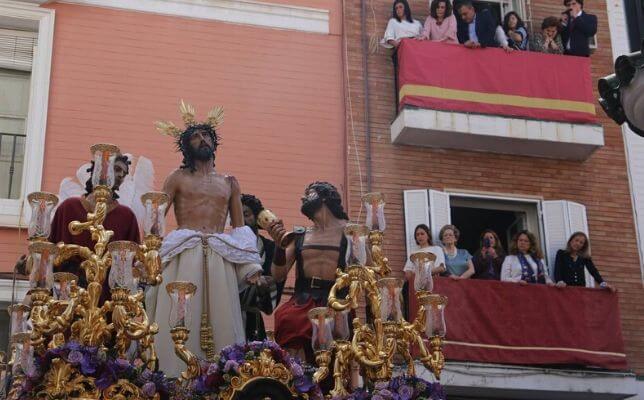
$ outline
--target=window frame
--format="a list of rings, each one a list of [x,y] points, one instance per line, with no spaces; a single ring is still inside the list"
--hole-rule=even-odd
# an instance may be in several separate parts
[[[545,235],[546,235],[543,219],[542,201],[545,200],[541,197],[535,197],[525,196],[527,197],[516,196],[509,194],[497,194],[485,192],[486,193],[481,192],[461,191],[457,189],[443,189],[450,197],[460,197],[476,199],[482,199],[496,201],[505,201],[530,204],[535,205],[537,213],[537,220],[539,243],[541,249],[545,249],[546,243]]]
[[[27,223],[28,206],[25,202],[27,194],[41,189],[42,172],[44,161],[44,152],[49,94],[54,28],[55,11],[32,4],[28,4],[12,1],[5,1],[0,4],[0,27],[25,26],[35,26],[38,34],[38,44],[35,49],[31,73],[31,79],[28,111],[25,126],[25,150],[20,197],[16,199],[0,199],[0,227],[24,227]]]

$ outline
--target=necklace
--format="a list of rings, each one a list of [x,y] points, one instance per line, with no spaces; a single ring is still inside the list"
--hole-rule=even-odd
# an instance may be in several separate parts
[[[452,253],[445,249],[445,253],[446,255],[449,259],[453,259],[457,256],[458,252],[458,248],[457,250],[456,247]]]

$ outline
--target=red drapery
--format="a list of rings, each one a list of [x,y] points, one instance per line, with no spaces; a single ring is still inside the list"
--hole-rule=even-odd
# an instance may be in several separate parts
[[[534,284],[526,286],[505,282],[481,280],[454,281],[447,278],[436,278],[434,292],[448,296],[448,304],[445,311],[447,334],[444,348],[446,359],[505,364],[538,365],[571,364],[598,367],[615,370],[627,370],[622,337],[617,295],[605,290],[570,287],[566,288],[557,288]],[[414,293],[410,297],[410,310],[414,318],[417,308]]]
[[[437,110],[467,112],[578,123],[595,123],[596,119],[589,58],[518,51],[507,53],[497,48],[470,49],[457,45],[411,39],[404,39],[398,50],[398,91],[400,108],[408,105]]]

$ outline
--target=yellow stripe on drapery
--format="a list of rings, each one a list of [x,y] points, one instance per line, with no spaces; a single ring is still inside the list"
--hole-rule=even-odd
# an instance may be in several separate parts
[[[493,345],[487,344],[452,341],[445,340],[443,344],[457,345],[471,347],[477,347],[508,350],[537,351],[565,351],[610,356],[621,357],[623,358],[627,356],[623,353],[596,351],[576,348],[554,347],[523,346],[515,346]]]
[[[440,99],[451,100],[465,101],[481,103],[529,108],[536,108],[563,111],[569,111],[580,112],[595,115],[595,108],[594,104],[585,102],[568,100],[551,99],[503,94],[490,93],[444,88],[435,86],[408,84],[404,84],[398,93],[400,102],[406,96],[432,97]]]

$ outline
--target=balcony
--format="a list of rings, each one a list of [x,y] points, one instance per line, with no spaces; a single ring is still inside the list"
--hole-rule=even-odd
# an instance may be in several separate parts
[[[448,304],[445,311],[447,334],[444,346],[446,368],[441,380],[450,398],[565,399],[605,400],[629,398],[638,392],[638,384],[634,374],[629,372],[623,343],[617,294],[605,290],[569,287],[561,289],[538,285],[521,286],[514,283],[478,280],[456,281],[440,277],[435,279],[434,292],[448,296]],[[415,318],[415,296],[409,295],[411,316]]]
[[[391,140],[394,144],[455,149],[576,160],[584,160],[605,143],[602,126],[597,124],[590,71],[590,60],[586,58],[523,52],[506,53],[502,50],[492,48],[472,50],[459,46],[426,41],[404,40],[398,51],[397,87],[399,114],[391,125]]]

